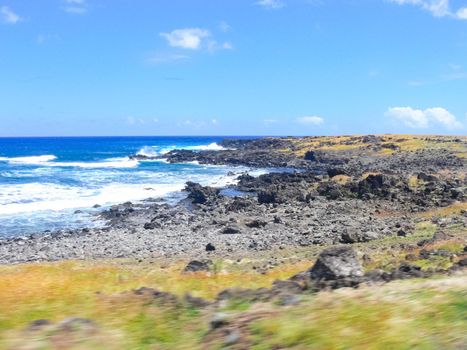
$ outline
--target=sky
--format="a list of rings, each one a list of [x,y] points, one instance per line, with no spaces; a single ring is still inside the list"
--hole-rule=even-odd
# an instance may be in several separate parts
[[[402,133],[467,135],[467,0],[117,0],[0,0],[0,136],[223,135],[318,135]]]

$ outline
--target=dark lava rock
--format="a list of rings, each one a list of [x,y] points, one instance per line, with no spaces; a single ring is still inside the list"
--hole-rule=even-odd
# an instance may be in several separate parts
[[[216,249],[214,245],[210,243],[208,243],[205,248],[206,251],[209,252],[215,251]]]
[[[213,317],[210,322],[210,326],[211,330],[217,329],[224,326],[228,324],[230,320],[230,316],[228,314],[224,313],[216,313]]]
[[[343,246],[339,246],[326,249],[320,253],[318,259],[314,265],[310,270],[310,274],[313,279],[318,279],[333,280],[341,278],[354,277],[359,277],[363,276],[363,270],[358,260],[355,252],[352,248]]]
[[[220,189],[215,188],[206,186],[201,186],[200,184],[192,182],[187,182],[186,184],[185,191],[188,192],[188,198],[195,204],[203,204],[210,200],[215,199],[219,195]]]
[[[138,296],[144,296],[149,297],[153,299],[159,303],[163,305],[167,305],[174,306],[178,304],[179,304],[179,300],[177,296],[171,293],[159,291],[152,288],[144,287],[142,287],[138,289],[133,291],[134,294]]]
[[[304,156],[304,159],[308,161],[317,161],[316,155],[315,152],[310,150],[311,151],[307,151]]]
[[[144,229],[148,230],[152,230],[156,228],[156,225],[154,223],[150,222],[144,224]]]
[[[184,297],[184,301],[189,305],[193,307],[199,308],[203,308],[208,306],[212,304],[208,301],[202,298],[192,296],[191,294],[187,293]]]
[[[236,225],[230,225],[226,227],[221,231],[224,234],[239,234],[241,233],[241,229]]]
[[[232,300],[252,302],[265,301],[270,300],[271,296],[271,290],[267,288],[252,289],[234,288],[229,288],[224,290],[219,293],[216,299],[218,301]]]
[[[258,195],[258,202],[261,204],[267,204],[274,203],[276,202],[276,198],[277,192],[273,190],[267,190],[263,191],[259,191],[257,197]]]
[[[397,232],[397,236],[401,237],[405,237],[407,236],[407,232],[403,229],[399,229]]]
[[[263,227],[267,225],[267,222],[260,219],[255,219],[251,221],[246,223],[245,225],[250,228],[259,228]]]
[[[210,260],[191,260],[184,269],[184,272],[191,272],[208,271],[210,270],[213,264],[214,263]]]
[[[39,320],[35,320],[29,323],[28,327],[25,329],[28,331],[34,332],[36,331],[40,331],[46,327],[52,325],[52,322],[46,319],[37,319]]]
[[[346,170],[335,168],[329,168],[327,171],[327,173],[330,178],[340,175],[346,175],[348,174],[344,171]]]
[[[95,329],[96,327],[94,323],[95,322],[90,319],[77,317],[73,317],[62,320],[58,325],[57,328],[60,331],[70,332],[78,330],[86,330],[91,331]]]
[[[420,267],[418,266],[407,264],[402,264],[399,268],[392,271],[391,274],[391,279],[402,279],[418,277],[424,277],[424,273],[422,272]]]
[[[427,182],[434,182],[438,181],[438,178],[436,176],[430,175],[422,172],[417,175],[417,179],[420,180]]]
[[[365,143],[378,143],[382,141],[381,139],[382,138],[375,135],[367,135],[362,137],[362,142]]]
[[[216,248],[212,243],[208,243],[207,245],[206,243],[206,251],[208,252],[212,252],[216,250]]]

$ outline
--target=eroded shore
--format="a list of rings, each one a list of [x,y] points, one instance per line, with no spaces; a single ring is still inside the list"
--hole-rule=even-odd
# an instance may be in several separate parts
[[[405,237],[413,234],[422,214],[433,210],[456,207],[460,210],[449,222],[439,224],[455,226],[464,234],[467,226],[466,201],[466,163],[467,137],[386,135],[380,136],[363,136],[284,138],[269,138],[253,140],[224,140],[225,151],[172,151],[165,156],[169,162],[182,162],[195,161],[206,164],[246,165],[251,167],[295,169],[295,172],[265,174],[256,178],[243,174],[239,176],[237,185],[229,187],[230,195],[218,189],[188,183],[186,189],[188,198],[173,206],[159,201],[148,201],[141,204],[127,203],[115,206],[100,215],[109,223],[105,228],[57,232],[0,240],[0,264],[71,259],[134,258],[142,260],[177,257],[188,258],[221,257],[234,259],[262,255],[268,258],[273,265],[285,250],[288,255],[302,251],[304,247],[314,248],[336,244],[347,244],[367,242],[393,237]]]

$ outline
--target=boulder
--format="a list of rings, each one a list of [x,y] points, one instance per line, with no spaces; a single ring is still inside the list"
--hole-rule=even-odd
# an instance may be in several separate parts
[[[184,269],[184,272],[192,272],[209,271],[214,263],[210,260],[193,260],[188,263]]]
[[[346,278],[363,277],[363,270],[355,252],[352,248],[344,246],[338,246],[326,249],[322,251],[313,267],[309,270],[311,278],[319,280],[321,279],[328,280],[334,280],[342,278]]]
[[[327,171],[327,173],[330,178],[340,175],[347,175],[347,174],[343,169],[335,168],[329,168]]]
[[[222,230],[223,235],[224,234],[239,234],[241,233],[241,229],[236,225],[230,225],[226,227]]]
[[[205,248],[205,249],[207,252],[211,252],[216,250],[215,246],[211,243],[208,243]]]
[[[201,186],[200,184],[192,182],[187,182],[186,184],[185,191],[188,192],[188,197],[192,202],[194,204],[204,204],[210,200],[215,199],[219,194],[220,190],[216,188],[205,186]]]
[[[310,150],[311,151],[307,151],[304,156],[304,159],[308,161],[317,161],[315,152]]]

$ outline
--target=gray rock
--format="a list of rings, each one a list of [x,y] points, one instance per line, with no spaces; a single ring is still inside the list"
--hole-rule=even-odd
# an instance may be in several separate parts
[[[321,252],[315,264],[310,270],[310,274],[313,279],[320,279],[331,280],[350,277],[359,277],[363,276],[363,270],[355,252],[352,248],[343,246],[338,246],[326,249]]]

